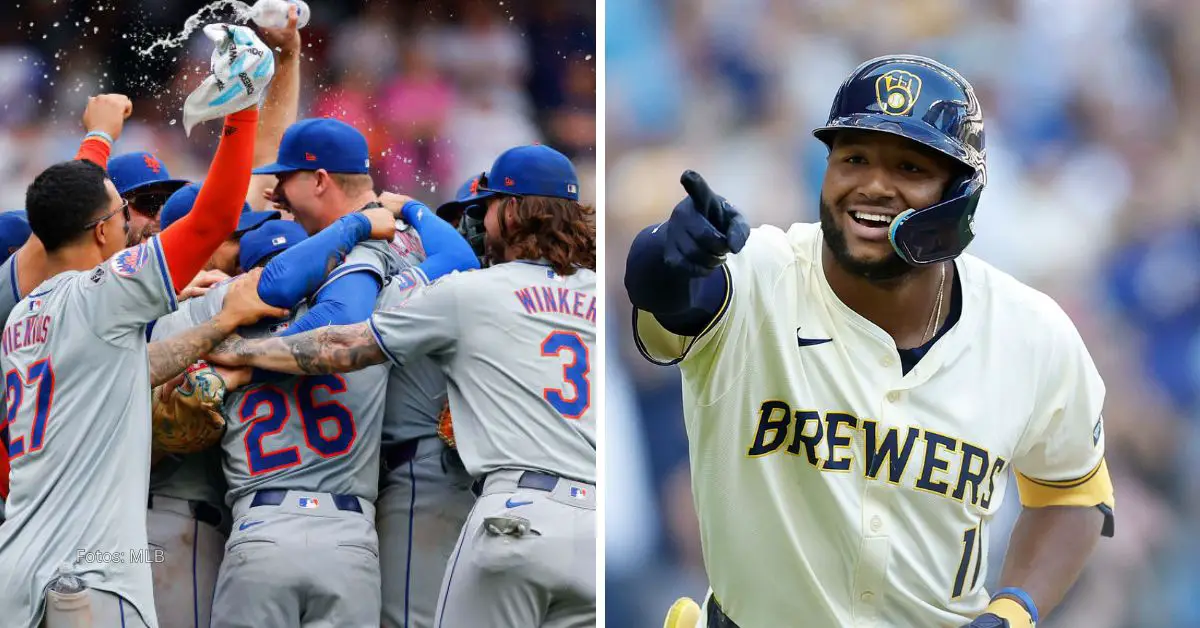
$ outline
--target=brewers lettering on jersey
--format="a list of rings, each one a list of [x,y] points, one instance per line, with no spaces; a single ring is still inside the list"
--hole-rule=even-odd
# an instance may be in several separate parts
[[[927,57],[893,56],[866,61],[841,85],[827,124],[814,133],[830,150],[820,201],[820,223],[750,229],[738,211],[690,170],[681,179],[687,195],[665,223],[644,229],[631,247],[626,274],[638,347],[647,360],[681,368],[693,486],[710,589],[702,609],[686,597],[671,607],[667,626],[820,626],[1029,627],[1056,607],[1101,537],[1113,532],[1113,492],[1104,459],[1103,383],[1073,323],[1053,300],[964,251],[973,237],[973,216],[986,179],[982,111],[969,84],[957,72]],[[1008,494],[1012,470],[1022,507],[996,591],[985,591],[990,521]]]

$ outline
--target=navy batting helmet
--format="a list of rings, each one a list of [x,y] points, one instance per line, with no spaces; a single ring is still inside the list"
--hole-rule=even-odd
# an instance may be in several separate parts
[[[954,258],[962,253],[974,238],[974,214],[986,180],[984,130],[981,107],[970,84],[954,70],[932,59],[913,55],[896,55],[872,59],[857,67],[840,87],[834,99],[827,123],[812,133],[831,148],[836,132],[843,129],[876,131],[902,136],[948,156],[965,166],[967,174],[950,182],[942,201],[920,210],[909,209],[893,219],[888,236],[897,254],[911,265],[926,265]]]

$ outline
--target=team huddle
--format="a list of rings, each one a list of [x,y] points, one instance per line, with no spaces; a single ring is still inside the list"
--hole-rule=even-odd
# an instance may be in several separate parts
[[[0,612],[9,626],[586,626],[595,624],[595,421],[592,411],[596,311],[594,209],[580,202],[578,177],[570,159],[546,145],[518,146],[504,152],[436,212],[414,198],[375,190],[367,141],[355,127],[331,118],[297,120],[300,40],[294,8],[286,28],[253,30],[225,24],[204,29],[216,45],[211,79],[188,99],[193,122],[222,121],[219,144],[203,181],[174,180],[167,171],[170,156],[137,151],[109,157],[133,108],[128,98],[111,93],[91,98],[83,117],[86,133],[75,159],[48,167],[28,186],[25,209],[0,221],[9,255],[0,269],[0,312],[6,319],[0,352],[5,381],[3,522],[0,526]]]

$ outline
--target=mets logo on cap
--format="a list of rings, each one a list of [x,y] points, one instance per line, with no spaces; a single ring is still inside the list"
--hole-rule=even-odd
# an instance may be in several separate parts
[[[138,245],[124,250],[116,254],[112,259],[111,265],[113,272],[122,277],[131,277],[135,274],[144,266],[148,259],[149,253],[147,246],[143,244]]]
[[[876,81],[876,94],[878,104],[884,113],[891,115],[905,115],[912,109],[920,95],[922,82],[919,76],[904,70],[891,70],[878,77]]]

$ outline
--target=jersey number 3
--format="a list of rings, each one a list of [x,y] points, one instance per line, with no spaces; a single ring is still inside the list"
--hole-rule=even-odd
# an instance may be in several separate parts
[[[333,400],[319,403],[314,399],[316,390],[323,388],[333,395],[346,392],[348,386],[339,374],[303,377],[296,385],[295,398],[307,448],[323,458],[337,457],[349,452],[356,438],[356,428],[351,411],[342,404]],[[268,452],[263,448],[262,438],[281,432],[292,415],[287,396],[275,386],[264,386],[247,394],[240,405],[239,415],[241,422],[252,421],[244,436],[249,474],[254,476],[297,465],[301,462],[299,448],[294,446]]]
[[[563,366],[563,376],[564,388],[544,388],[542,397],[566,419],[580,419],[590,406],[590,355],[586,345],[577,333],[565,331],[553,331],[541,343],[541,357],[562,357],[562,353],[567,353],[570,361]]]
[[[55,378],[52,365],[48,358],[31,365],[24,377],[15,369],[6,373],[5,380],[7,408],[6,421],[1,435],[9,454],[10,462],[28,453],[35,452],[42,448],[45,436],[46,427],[52,404]],[[24,435],[13,438],[12,433],[17,416],[17,412],[21,407],[26,386],[35,386],[34,413],[29,441],[27,445]]]

